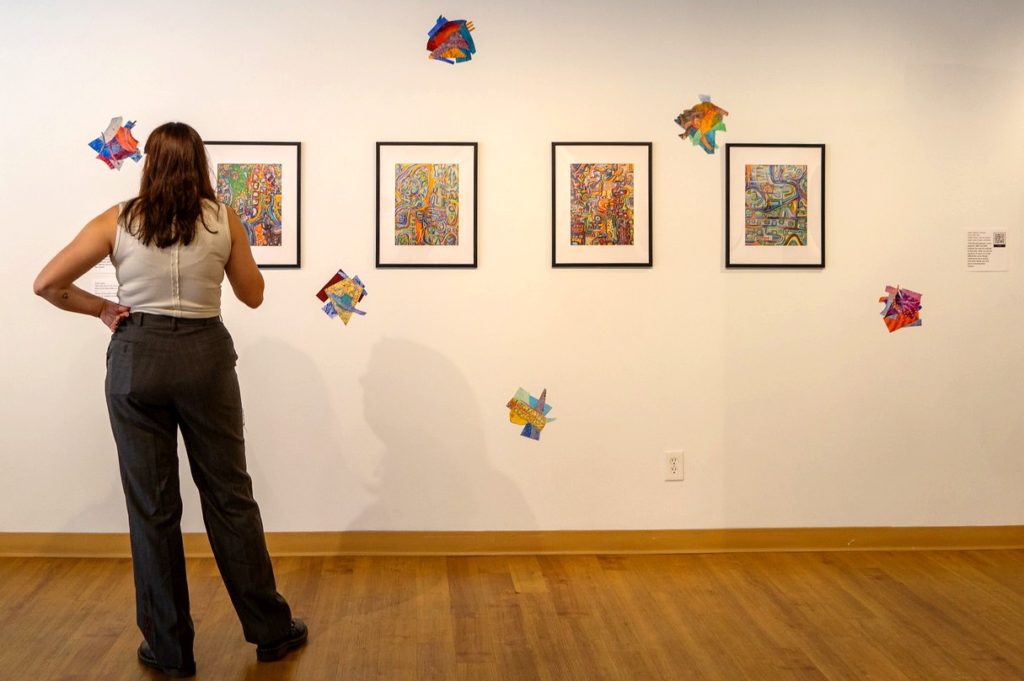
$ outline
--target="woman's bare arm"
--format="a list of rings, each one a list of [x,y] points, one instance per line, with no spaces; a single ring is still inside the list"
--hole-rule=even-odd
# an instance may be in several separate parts
[[[70,243],[57,254],[42,270],[36,278],[33,287],[34,292],[60,309],[98,317],[112,330],[116,329],[121,320],[130,313],[130,309],[89,293],[76,286],[72,283],[111,253],[116,233],[118,209],[116,205],[89,222]]]
[[[256,308],[263,302],[264,286],[264,279],[254,260],[245,230],[240,219],[232,209],[227,208],[231,239],[231,249],[228,261],[225,267],[227,277],[237,298],[242,302],[252,308]]]

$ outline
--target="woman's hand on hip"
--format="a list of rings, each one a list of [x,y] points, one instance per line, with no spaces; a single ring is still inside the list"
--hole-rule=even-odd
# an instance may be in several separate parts
[[[129,307],[112,302],[104,299],[102,305],[99,316],[101,320],[111,331],[115,331],[123,320],[128,317],[131,311]]]

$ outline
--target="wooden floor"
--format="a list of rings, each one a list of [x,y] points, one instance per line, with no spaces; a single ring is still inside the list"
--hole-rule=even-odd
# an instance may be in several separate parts
[[[1024,679],[1024,550],[1002,551],[870,552],[631,556],[399,557],[288,558],[275,560],[280,590],[310,625],[310,646],[279,663],[256,663],[254,648],[246,644],[212,559],[190,560],[189,567],[199,680],[512,679],[627,679],[876,679],[881,680]],[[166,678],[139,667],[134,655],[141,636],[135,626],[130,562],[122,559],[0,559],[0,679],[11,680],[91,679],[118,680]]]

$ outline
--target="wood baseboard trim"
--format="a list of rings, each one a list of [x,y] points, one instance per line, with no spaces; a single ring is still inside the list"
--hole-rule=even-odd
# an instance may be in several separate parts
[[[678,530],[415,532],[268,532],[267,543],[273,556],[359,555],[364,556],[423,555],[610,554],[642,554],[813,551],[1024,549],[1024,525],[1006,526],[789,528]],[[0,533],[0,557],[130,557],[130,550],[127,533]],[[206,557],[212,555],[205,533],[186,533],[183,538],[187,556]]]

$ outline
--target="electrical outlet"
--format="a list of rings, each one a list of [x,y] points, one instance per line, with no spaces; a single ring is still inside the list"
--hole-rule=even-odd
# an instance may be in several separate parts
[[[664,460],[663,464],[664,470],[664,481],[680,481],[684,480],[684,453],[681,451],[673,450],[664,452]]]

